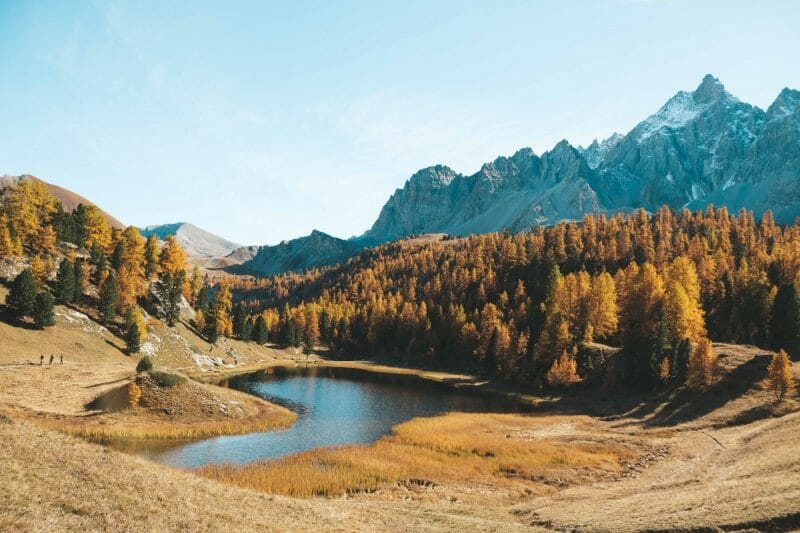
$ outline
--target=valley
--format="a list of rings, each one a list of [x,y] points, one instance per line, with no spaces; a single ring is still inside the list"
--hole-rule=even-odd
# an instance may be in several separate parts
[[[766,111],[738,100],[709,74],[694,91],[681,91],[633,129],[581,149],[564,140],[539,156],[526,147],[467,176],[439,164],[418,171],[388,199],[369,230],[345,240],[320,231],[273,245],[241,245],[185,222],[139,227],[124,224],[85,197],[27,174],[0,179],[0,530],[224,530],[557,531],[789,530],[800,528],[800,400],[798,394],[800,343],[800,166],[800,96],[786,88]]]

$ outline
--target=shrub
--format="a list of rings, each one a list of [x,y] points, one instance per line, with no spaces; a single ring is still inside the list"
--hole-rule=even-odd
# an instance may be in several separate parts
[[[149,356],[143,356],[139,361],[136,367],[136,372],[139,373],[146,372],[152,370],[153,366],[152,361]]]
[[[174,374],[164,372],[150,371],[149,375],[158,387],[163,388],[170,388],[186,382],[184,377]]]

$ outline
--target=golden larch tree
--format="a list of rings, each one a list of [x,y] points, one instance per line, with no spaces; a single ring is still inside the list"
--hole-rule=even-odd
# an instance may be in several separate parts
[[[574,357],[568,351],[564,350],[560,357],[555,360],[546,375],[546,380],[549,386],[554,387],[559,387],[568,386],[579,382],[580,378],[577,372],[577,364]]]
[[[794,390],[794,379],[790,361],[787,354],[784,350],[780,350],[779,352],[773,355],[767,370],[766,387],[775,394],[777,400],[782,401],[786,394]]]
[[[710,340],[706,338],[702,338],[697,343],[689,358],[687,373],[687,383],[691,388],[700,389],[704,389],[708,387],[713,383],[718,367],[718,359]]]

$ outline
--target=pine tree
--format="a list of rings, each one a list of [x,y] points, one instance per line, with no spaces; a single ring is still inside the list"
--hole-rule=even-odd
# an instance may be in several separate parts
[[[254,322],[252,318],[248,316],[243,325],[240,336],[241,340],[246,341],[250,341],[252,338],[254,326]]]
[[[63,303],[72,303],[75,299],[75,289],[76,283],[75,272],[73,264],[69,259],[64,258],[59,265],[56,281],[55,289],[55,293],[58,300]]]
[[[794,284],[784,284],[777,291],[771,311],[769,330],[770,347],[776,350],[783,349],[790,354],[800,354],[800,302],[796,288]]]
[[[158,240],[155,235],[149,235],[146,241],[145,248],[145,275],[147,279],[151,279],[158,273],[159,259]]]
[[[267,326],[266,321],[263,315],[258,315],[255,322],[253,335],[253,339],[257,344],[261,345],[265,344],[268,340],[268,330]]]
[[[47,291],[41,291],[36,296],[34,302],[32,314],[34,323],[38,328],[43,329],[47,327],[55,325],[54,306],[54,299]]]
[[[73,301],[79,303],[83,297],[85,290],[85,278],[86,276],[84,268],[84,262],[82,258],[77,258],[74,264],[74,275],[75,283],[73,291]]]
[[[767,370],[766,386],[768,390],[774,392],[777,400],[782,401],[786,394],[790,392],[794,389],[794,382],[791,364],[787,354],[784,350],[780,350],[779,352],[773,355]]]
[[[116,275],[109,273],[102,285],[100,289],[98,309],[100,313],[101,317],[104,322],[109,323],[117,316],[119,304]]]
[[[233,328],[234,334],[238,336],[241,340],[247,340],[243,338],[243,333],[246,326],[248,316],[247,311],[243,303],[239,302],[234,306],[233,315]]]
[[[184,282],[185,272],[181,271],[174,272],[164,271],[163,278],[160,286],[160,290],[167,322],[169,326],[174,326],[180,317],[180,306]]]
[[[18,318],[32,315],[37,294],[37,283],[31,269],[24,269],[13,281],[6,301],[7,305],[12,311],[14,315]]]
[[[140,352],[141,346],[141,333],[139,327],[137,323],[133,322],[128,327],[126,337],[126,344],[128,352],[132,354]]]

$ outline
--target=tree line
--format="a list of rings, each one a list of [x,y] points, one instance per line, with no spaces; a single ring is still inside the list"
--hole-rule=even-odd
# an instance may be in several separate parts
[[[272,339],[285,345],[311,345],[320,342],[349,355],[395,354],[415,363],[449,368],[476,369],[485,375],[537,385],[561,386],[599,375],[608,385],[619,382],[650,388],[661,384],[687,381],[698,387],[709,386],[715,373],[716,359],[710,340],[758,345],[800,356],[800,310],[797,287],[800,282],[800,225],[778,226],[768,211],[757,223],[752,213],[744,210],[733,216],[724,208],[708,207],[704,212],[674,211],[664,207],[651,216],[642,210],[630,215],[589,215],[579,222],[566,222],[514,235],[504,232],[422,244],[401,242],[371,249],[336,267],[261,279],[228,281],[241,305],[266,317]],[[603,345],[622,348],[617,354]]]

